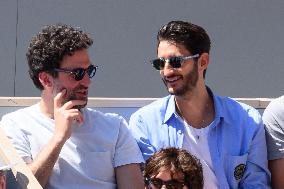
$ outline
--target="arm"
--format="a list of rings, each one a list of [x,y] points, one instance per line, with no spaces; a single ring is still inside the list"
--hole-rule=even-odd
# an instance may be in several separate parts
[[[144,161],[140,150],[136,142],[127,128],[127,124],[125,120],[123,118],[120,123],[120,127],[117,141],[116,146],[114,159],[115,165],[115,170],[117,185],[119,189],[132,189],[132,188],[136,189],[144,188],[144,185],[142,173],[140,167],[140,163],[144,163]]]
[[[47,185],[48,179],[52,172],[54,166],[58,158],[60,152],[65,142],[55,137],[53,137],[41,151],[34,160],[30,163],[28,163],[28,165],[34,175],[42,186],[43,188]]]
[[[45,187],[52,172],[54,166],[58,158],[62,148],[68,138],[70,138],[72,132],[71,129],[71,125],[74,120],[79,122],[83,122],[83,117],[80,111],[71,107],[77,105],[81,105],[85,103],[85,101],[70,101],[62,105],[62,103],[66,90],[57,94],[54,100],[54,110],[55,130],[53,135],[46,145],[43,148],[32,162],[28,162],[28,165],[32,172],[43,187]]]
[[[283,152],[284,146],[284,116],[283,97],[281,97],[271,102],[264,112],[263,116],[263,120],[265,125],[266,137],[268,152],[269,168],[271,172],[271,176],[272,188],[279,189],[284,187],[284,150]]]
[[[284,185],[284,158],[280,159],[272,160],[269,161],[269,168],[271,172],[272,184],[272,188],[275,189],[283,189]]]
[[[141,172],[139,164],[129,164],[127,165],[120,166],[116,168],[115,167],[115,171],[118,189],[143,189],[144,187],[143,177]]]
[[[243,179],[240,183],[240,188],[253,189],[269,189],[270,187],[270,173],[268,169],[267,152],[265,133],[264,127],[260,116],[257,111],[252,117],[254,117],[254,119],[250,118],[247,123],[247,126],[252,128],[253,133],[252,138],[249,145],[248,155],[246,165],[246,169],[244,174]]]

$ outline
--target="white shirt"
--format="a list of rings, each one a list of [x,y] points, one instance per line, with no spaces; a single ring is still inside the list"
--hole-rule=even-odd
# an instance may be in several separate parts
[[[116,184],[114,168],[123,165],[134,163],[139,163],[143,162],[143,158],[136,142],[129,132],[126,126],[126,121],[121,117],[114,114],[105,114],[85,107],[82,111],[84,118],[84,123],[81,125],[72,125],[73,130],[70,139],[67,140],[62,149],[53,170],[47,186],[48,189],[89,189],[93,188],[108,189],[112,189],[116,188]],[[5,132],[11,140],[18,153],[26,161],[34,159],[51,137],[54,131],[54,120],[47,117],[41,113],[38,104],[34,105],[3,116],[1,123]]]
[[[183,145],[183,149],[185,149],[195,156],[199,159],[202,165],[203,171],[204,185],[203,189],[218,189],[218,182],[213,170],[212,162],[210,152],[209,153],[208,136],[209,126],[199,129],[193,127],[189,125],[184,121],[185,132]]]

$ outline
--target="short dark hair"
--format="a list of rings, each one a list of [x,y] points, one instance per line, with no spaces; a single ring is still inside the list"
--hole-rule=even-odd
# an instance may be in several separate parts
[[[72,55],[76,51],[89,48],[93,44],[93,40],[89,36],[87,33],[85,33],[78,28],[76,28],[63,24],[57,24],[53,25],[44,26],[41,32],[40,32],[35,36],[32,39],[29,45],[28,50],[26,54],[27,60],[29,67],[29,74],[35,85],[38,89],[43,90],[43,87],[41,83],[38,78],[40,72],[46,71],[46,73],[55,68],[59,68],[60,63],[65,55]],[[55,77],[57,77],[57,73],[55,72],[50,73]]]
[[[145,164],[145,168],[143,173],[145,178],[151,178],[156,176],[161,171],[168,170],[173,173],[177,173],[180,172],[184,174],[184,179],[185,183],[188,188],[197,189],[203,189],[203,175],[202,166],[199,160],[188,152],[186,150],[172,147],[163,149],[157,152],[148,159]]]
[[[182,45],[193,55],[197,54],[201,55],[203,53],[208,53],[209,55],[211,44],[210,38],[206,32],[203,28],[197,25],[193,24],[189,22],[179,21],[170,21],[170,22],[161,27],[157,35],[158,44],[157,47],[161,41],[169,41],[178,44]],[[205,77],[206,69],[203,74],[204,78]]]

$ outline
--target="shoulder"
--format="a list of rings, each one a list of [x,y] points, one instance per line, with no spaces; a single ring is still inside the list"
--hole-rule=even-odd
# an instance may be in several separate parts
[[[263,114],[263,121],[265,122],[269,122],[276,119],[279,119],[284,121],[284,95],[282,96],[277,98],[271,101],[265,110]]]
[[[115,113],[104,113],[94,109],[88,108],[86,108],[82,111],[84,111],[84,115],[88,122],[91,123],[95,123],[101,127],[109,127],[113,128],[115,127],[119,127],[124,124],[126,124],[126,123],[125,119],[121,116]]]
[[[38,107],[38,104],[34,104],[34,105],[26,107],[20,108],[12,112],[10,112],[4,115],[5,116],[11,116],[20,115],[28,113],[35,111]]]
[[[260,113],[256,109],[251,106],[241,102],[239,102],[229,97],[225,97],[215,96],[216,102],[218,105],[219,103],[219,107],[225,118],[227,120],[234,123],[241,122],[245,121],[257,124],[261,124],[261,122],[262,122]]]
[[[170,95],[165,97],[164,97],[157,100],[139,109],[134,113],[133,113],[131,117],[139,115],[153,115],[153,113],[162,112],[164,112],[166,110],[169,100],[171,96]]]
[[[12,122],[16,123],[17,122],[26,123],[24,122],[28,120],[28,118],[36,116],[37,108],[38,108],[37,104],[31,106],[19,109],[13,112],[8,113],[4,115],[3,116],[1,122],[2,124]]]
[[[83,110],[85,111],[83,112],[89,116],[96,117],[94,118],[100,119],[104,119],[109,120],[107,119],[112,119],[116,120],[114,119],[120,120],[124,118],[116,113],[104,113],[95,109],[90,108],[86,108]]]
[[[245,114],[251,113],[254,114],[259,114],[257,110],[251,106],[247,104],[240,102],[229,97],[226,97],[216,96],[219,102],[220,102],[227,112],[232,112],[236,113],[235,111],[242,114],[242,113]]]

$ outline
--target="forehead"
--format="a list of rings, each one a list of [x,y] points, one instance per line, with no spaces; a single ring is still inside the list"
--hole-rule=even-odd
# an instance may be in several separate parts
[[[86,68],[91,64],[90,61],[89,55],[87,49],[82,49],[84,50],[79,50],[74,52],[71,56],[69,55],[65,55],[60,63],[60,67],[63,68]]]
[[[164,57],[166,58],[170,56],[191,55],[190,54],[190,52],[186,49],[184,45],[172,42],[173,41],[161,41],[158,46],[157,51],[158,57]]]
[[[184,179],[184,175],[183,173],[178,171],[179,172],[172,172],[172,171],[168,169],[166,170],[162,170],[157,174],[155,178],[157,178],[161,179],[165,181],[173,179],[179,180],[183,180]]]

